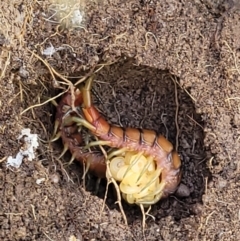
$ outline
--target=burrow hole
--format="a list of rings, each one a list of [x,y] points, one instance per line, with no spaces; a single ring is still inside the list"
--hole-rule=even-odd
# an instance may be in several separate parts
[[[206,157],[203,140],[204,136],[203,131],[203,123],[200,115],[196,114],[193,102],[187,91],[179,87],[177,78],[168,72],[145,66],[136,66],[132,60],[128,59],[123,60],[110,66],[105,66],[102,70],[97,73],[92,90],[94,104],[99,108],[110,123],[130,127],[152,129],[162,134],[176,146],[178,142],[178,151],[182,160],[182,170],[183,174],[181,183],[187,186],[190,191],[190,195],[183,198],[175,194],[166,199],[162,200],[152,207],[151,213],[155,218],[160,220],[163,216],[172,215],[176,220],[193,215],[198,213],[198,204],[200,204],[204,190],[204,178],[209,175],[205,162]],[[141,219],[142,215],[138,207],[129,205],[124,202],[124,209],[127,216],[131,220],[134,212],[134,220],[137,216]],[[118,208],[117,204],[115,204],[116,198],[110,190],[107,201],[110,208]],[[103,181],[100,185],[98,196],[103,198],[105,193],[106,182]],[[87,189],[93,191],[95,187],[94,183],[96,180],[93,176]],[[177,131],[175,117],[178,106],[177,124],[178,128]],[[178,140],[176,142],[176,138],[178,132]]]

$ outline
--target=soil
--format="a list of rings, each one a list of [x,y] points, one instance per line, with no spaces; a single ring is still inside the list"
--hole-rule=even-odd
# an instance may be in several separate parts
[[[0,31],[0,223],[0,240],[149,240],[240,240],[239,229],[240,212],[239,208],[240,136],[240,50],[240,5],[237,0],[222,0],[214,1],[204,0],[194,1],[162,0],[142,1],[99,0],[82,2],[72,0],[65,4],[63,0],[47,0],[43,1],[21,0],[8,1],[4,0],[0,3],[1,8],[0,21],[2,27]],[[74,82],[96,71],[96,77],[93,88],[94,103],[104,114],[110,122],[124,126],[149,128],[165,135],[175,146],[181,156],[183,175],[180,187],[176,193],[152,206],[146,221],[144,233],[142,231],[142,214],[139,207],[122,203],[128,220],[128,226],[125,225],[111,186],[105,205],[103,200],[107,181],[102,180],[97,194],[95,194],[96,178],[89,174],[85,187],[82,178],[82,166],[76,162],[69,166],[69,153],[58,159],[63,147],[61,141],[50,143],[53,131],[55,108],[48,100],[67,89],[69,84],[67,80]],[[23,128],[30,128],[32,133],[38,134],[39,146],[36,151],[36,158],[32,161],[25,159],[18,169],[6,166],[8,156],[16,156],[23,143],[17,139]],[[84,13],[82,22],[72,19],[73,13],[78,16]]]

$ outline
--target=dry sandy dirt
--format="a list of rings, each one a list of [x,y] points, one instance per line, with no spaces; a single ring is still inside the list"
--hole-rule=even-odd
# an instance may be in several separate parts
[[[102,212],[106,181],[102,181],[97,195],[93,192],[97,179],[89,174],[85,188],[82,181],[82,166],[76,162],[69,166],[69,153],[58,159],[63,147],[61,142],[49,143],[53,130],[55,108],[51,103],[41,104],[65,90],[67,85],[63,78],[53,78],[47,65],[70,81],[75,81],[97,70],[96,79],[93,87],[94,101],[111,123],[153,129],[165,135],[177,148],[183,163],[182,189],[153,206],[146,221],[145,240],[225,240],[240,240],[240,179],[240,46],[240,5],[237,0],[138,0],[120,1],[122,0],[68,1],[68,7],[61,1],[14,0],[10,1],[2,0],[0,4],[0,139],[0,240],[143,240],[142,226],[142,214],[137,206],[123,205],[128,221],[128,227],[124,223],[111,187]],[[6,167],[8,156],[16,156],[22,144],[17,138],[23,128],[30,128],[32,133],[38,134],[39,146],[36,151],[36,158],[32,161],[24,160],[19,169]],[[82,23],[78,18],[84,13]],[[33,107],[23,113],[29,107]]]

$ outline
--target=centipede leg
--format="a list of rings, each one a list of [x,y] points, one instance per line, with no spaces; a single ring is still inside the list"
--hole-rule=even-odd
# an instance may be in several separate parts
[[[64,127],[68,126],[73,125],[74,121],[73,121],[71,116],[67,116],[63,119],[62,124]]]
[[[109,141],[103,141],[99,140],[101,141],[93,141],[88,144],[83,148],[85,149],[89,149],[91,147],[96,146],[100,146],[101,144],[101,146],[105,145],[109,145],[112,143]]]
[[[68,144],[66,143],[65,142],[63,150],[59,157],[58,156],[59,159],[67,152],[68,148]]]
[[[139,199],[137,204],[139,205],[143,205],[144,207],[148,207],[154,204],[160,200],[162,196],[162,193],[159,193],[159,194],[155,196],[153,200],[149,201],[144,200],[142,201]]]
[[[107,157],[108,160],[112,159],[112,157],[120,155],[124,153],[127,149],[126,148],[122,148],[111,152],[110,153]]]
[[[141,172],[137,180],[137,182],[140,180],[149,167],[151,163],[152,162],[148,162],[144,167]]]
[[[56,108],[58,105],[58,104],[55,100],[51,100],[51,102]]]
[[[58,130],[60,124],[59,120],[56,120],[54,124],[53,137],[55,136]]]
[[[78,117],[71,117],[71,121],[72,121],[76,122],[78,126],[83,126],[92,131],[94,131],[97,129],[86,120]]]
[[[73,154],[69,162],[68,161],[68,165],[71,165],[72,163],[75,159],[75,155]]]
[[[50,142],[53,142],[57,140],[61,137],[61,132],[58,132],[55,137],[50,140]]]
[[[162,170],[163,169],[157,169],[155,175],[144,187],[144,189],[143,187],[140,191],[140,193],[147,189],[151,184],[155,182],[158,177],[159,179],[160,174]]]

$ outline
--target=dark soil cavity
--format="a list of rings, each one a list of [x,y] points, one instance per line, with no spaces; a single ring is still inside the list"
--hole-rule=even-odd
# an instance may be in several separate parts
[[[190,189],[190,196],[186,198],[172,196],[165,200],[161,201],[153,207],[152,215],[158,220],[167,215],[171,215],[177,220],[195,213],[193,205],[201,203],[202,196],[204,189],[204,177],[209,175],[205,165],[206,157],[203,142],[203,125],[200,115],[196,114],[194,106],[190,97],[185,91],[178,86],[178,79],[168,72],[144,66],[136,66],[132,60],[122,60],[115,64],[106,67],[97,74],[93,87],[95,95],[95,103],[106,117],[110,123],[121,125],[125,127],[139,127],[148,129],[152,129],[166,136],[175,146],[178,145],[178,151],[181,156],[183,167],[183,171],[182,184],[184,184]],[[141,214],[139,210],[132,216],[132,212],[137,209],[126,205],[127,215],[132,223],[137,219],[141,219]],[[176,111],[178,111],[177,118],[178,131],[175,122]],[[178,140],[175,139],[178,133]]]

